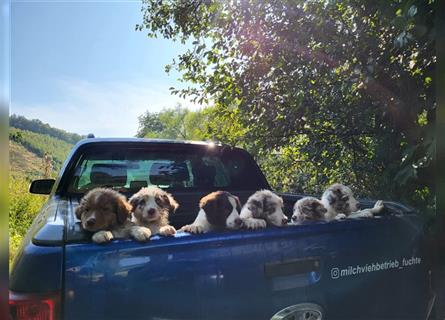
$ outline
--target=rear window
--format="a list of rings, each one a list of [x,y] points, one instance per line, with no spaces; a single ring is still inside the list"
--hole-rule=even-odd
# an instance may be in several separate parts
[[[200,190],[219,189],[242,190],[255,190],[266,187],[264,178],[253,160],[247,153],[234,149],[224,149],[217,147],[212,148],[204,147],[183,148],[173,147],[156,149],[120,147],[108,147],[89,148],[85,151],[77,162],[74,172],[74,176],[68,189],[69,193],[82,193],[97,187],[109,187],[123,192],[128,191],[136,191],[143,187],[154,185],[164,189],[177,190],[184,190],[193,189]]]

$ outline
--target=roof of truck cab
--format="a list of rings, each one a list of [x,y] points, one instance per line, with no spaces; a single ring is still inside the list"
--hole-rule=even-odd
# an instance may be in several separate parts
[[[219,142],[209,141],[196,141],[186,140],[164,139],[137,138],[132,137],[130,138],[86,138],[79,141],[76,145],[76,147],[83,145],[89,144],[109,142],[117,142],[117,143],[121,142],[144,143],[159,143],[176,144],[180,144],[205,145],[209,146],[211,145],[220,146],[225,145]]]

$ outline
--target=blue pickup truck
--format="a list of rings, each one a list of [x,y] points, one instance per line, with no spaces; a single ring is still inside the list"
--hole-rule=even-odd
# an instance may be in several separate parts
[[[112,187],[129,197],[146,185],[157,185],[171,192],[180,204],[180,208],[170,216],[171,224],[178,228],[195,220],[199,198],[212,191],[226,190],[238,196],[243,203],[254,191],[270,188],[263,174],[251,156],[244,150],[219,144],[142,139],[91,139],[80,141],[72,150],[56,180],[36,180],[31,184],[30,192],[51,195],[33,223],[14,262],[10,275],[10,310],[12,319],[64,319],[68,320],[91,319],[294,319],[426,319],[434,299],[430,286],[430,270],[424,247],[424,228],[420,218],[413,210],[398,203],[386,202],[383,214],[378,217],[327,222],[315,222],[278,228],[272,227],[257,231],[239,230],[195,235],[179,232],[173,237],[154,236],[149,242],[141,243],[130,240],[117,240],[100,245],[91,242],[91,234],[81,229],[74,212],[81,197],[90,189],[100,186]],[[290,218],[293,204],[303,195],[280,194],[284,201],[284,211]],[[363,208],[373,206],[373,201],[360,201]]]

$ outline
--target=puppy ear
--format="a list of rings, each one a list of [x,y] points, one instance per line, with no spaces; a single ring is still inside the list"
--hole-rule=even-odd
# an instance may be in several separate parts
[[[118,198],[117,205],[117,220],[119,224],[123,224],[131,215],[131,206],[126,200],[124,196],[122,196]]]
[[[75,214],[77,218],[77,219],[81,220],[82,215],[85,211],[86,201],[87,203],[86,199],[87,195],[85,195],[79,202],[79,203],[75,210]]]
[[[140,200],[139,196],[136,194],[135,194],[129,199],[129,203],[131,207],[131,209],[130,209],[132,212],[135,211],[135,210],[139,204],[139,200]]]
[[[215,199],[202,199],[200,203],[200,207],[207,213],[209,213],[215,211],[217,202],[216,204],[216,202]]]
[[[330,193],[327,198],[330,205],[332,205],[335,201],[335,197]]]
[[[236,204],[236,209],[238,212],[239,214],[241,211],[241,204],[239,198],[236,196],[232,196],[235,198]]]
[[[169,205],[170,209],[168,210],[174,212],[178,209],[179,205],[173,197],[172,195],[167,193],[166,198],[167,201],[166,201]]]
[[[75,214],[77,218],[77,219],[81,220],[82,213],[84,212],[84,201],[81,200],[79,204],[76,208],[75,210]]]
[[[263,209],[263,202],[259,201],[255,199],[253,199],[250,201],[252,205],[258,209]]]

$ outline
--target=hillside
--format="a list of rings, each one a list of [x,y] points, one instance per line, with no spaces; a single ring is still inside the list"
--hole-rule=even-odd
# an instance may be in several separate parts
[[[29,120],[21,116],[12,115],[10,118],[9,142],[10,152],[10,166],[11,174],[23,176],[29,179],[39,177],[43,177],[43,159],[46,153],[50,156],[53,169],[50,176],[55,176],[75,143],[82,138],[82,136],[49,126],[36,119]]]
[[[71,133],[64,130],[52,127],[48,124],[44,123],[38,119],[34,119],[30,120],[22,116],[16,115],[14,114],[9,117],[9,126],[19,129],[50,136],[57,139],[64,141],[70,144],[74,144],[78,141],[85,137],[75,133]]]
[[[43,177],[43,159],[35,154],[29,151],[24,147],[18,143],[14,141],[9,141],[9,146],[10,168],[11,175],[16,176],[27,177],[31,179]]]
[[[19,129],[11,127],[10,130],[10,135],[11,139],[24,147],[29,151],[33,153],[38,157],[43,158],[46,152],[52,157],[53,161],[53,165],[55,169],[60,169],[63,162],[71,149],[73,145],[61,140],[47,135],[24,130]]]

